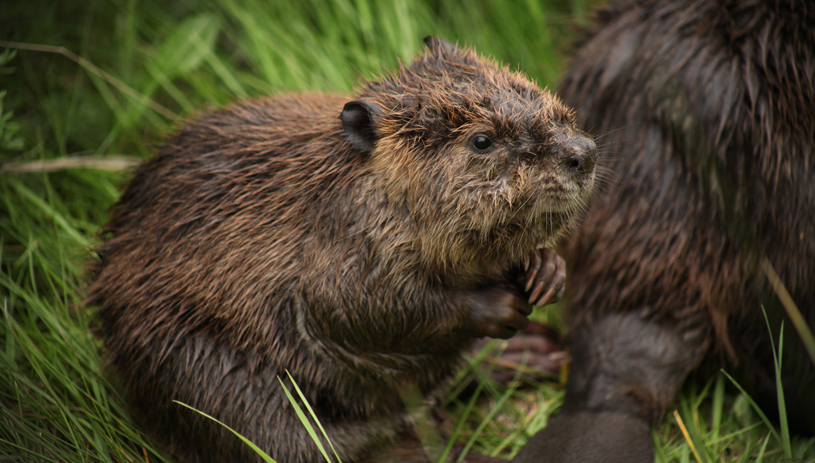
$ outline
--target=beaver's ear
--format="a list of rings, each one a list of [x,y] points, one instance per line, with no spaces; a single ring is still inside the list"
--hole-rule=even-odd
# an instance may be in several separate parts
[[[340,117],[342,124],[344,133],[349,143],[356,149],[362,153],[367,154],[373,151],[377,140],[376,125],[381,119],[382,115],[382,111],[376,104],[361,100],[356,100],[345,104]]]
[[[446,51],[451,53],[456,51],[456,46],[451,44],[448,42],[438,38],[432,36],[428,36],[424,38],[424,42],[429,49],[436,52],[441,51]]]

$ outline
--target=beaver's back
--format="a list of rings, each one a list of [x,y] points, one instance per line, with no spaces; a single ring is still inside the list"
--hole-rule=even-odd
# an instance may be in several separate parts
[[[111,237],[100,251],[92,293],[106,331],[116,331],[116,326],[126,326],[128,330],[112,338],[115,346],[153,345],[154,338],[175,338],[204,327],[220,326],[226,336],[232,325],[238,329],[230,335],[243,344],[267,342],[272,334],[251,330],[268,314],[262,309],[281,292],[287,290],[302,271],[300,246],[316,225],[315,205],[336,202],[352,175],[354,156],[350,149],[340,150],[342,137],[336,114],[342,109],[342,97],[330,95],[301,95],[257,100],[206,115],[168,140],[157,155],[140,166],[116,208],[106,231]],[[163,317],[177,319],[171,324]]]

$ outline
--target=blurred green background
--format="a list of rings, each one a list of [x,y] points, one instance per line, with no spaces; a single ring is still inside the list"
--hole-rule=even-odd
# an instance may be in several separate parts
[[[360,78],[373,78],[419,52],[427,34],[470,46],[528,74],[542,86],[554,86],[593,7],[584,0],[425,0],[421,1],[307,0],[296,2],[273,0],[4,0],[0,5],[0,190],[0,436],[0,461],[44,461],[75,462],[164,461],[151,443],[143,438],[128,416],[114,382],[103,374],[98,342],[90,333],[91,311],[82,305],[82,281],[99,230],[129,175],[126,166],[146,157],[179,122],[203,110],[243,98],[289,91],[351,91]],[[690,435],[681,434],[672,413],[654,434],[658,461],[711,461],[753,461],[756,450],[771,456],[778,444],[768,442],[768,430],[753,416],[743,397],[726,395],[721,378],[714,383],[687,388],[676,408]],[[556,381],[519,389],[483,383],[477,396],[458,395],[478,374],[473,371],[460,375],[449,396],[457,440],[479,451],[510,458],[562,403],[562,384]],[[812,449],[811,440],[795,444]]]

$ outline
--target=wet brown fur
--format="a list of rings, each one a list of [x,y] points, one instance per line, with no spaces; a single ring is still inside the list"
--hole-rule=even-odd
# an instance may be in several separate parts
[[[757,264],[765,257],[776,269],[811,326],[815,325],[815,62],[815,9],[811,3],[785,0],[769,1],[634,0],[619,2],[601,13],[599,25],[573,57],[573,64],[560,85],[560,96],[577,110],[582,126],[598,136],[601,153],[613,175],[591,206],[585,220],[560,248],[571,274],[566,296],[570,309],[572,368],[563,417],[610,411],[631,414],[650,422],[660,419],[689,373],[706,360],[735,374],[772,417],[775,399],[771,341],[761,310],[766,307],[777,345],[780,322],[787,317]],[[815,371],[788,319],[785,330],[783,373],[791,425],[800,432],[815,432]],[[551,442],[578,437],[550,434]],[[608,455],[603,461],[633,461]]]
[[[154,158],[141,165],[116,207],[94,270],[90,302],[97,307],[110,364],[122,379],[137,416],[151,434],[188,461],[254,460],[256,456],[225,429],[171,402],[176,399],[217,417],[282,462],[318,461],[322,458],[284,395],[276,377],[289,370],[315,410],[344,462],[363,461],[410,433],[398,388],[413,383],[429,398],[456,369],[473,339],[471,301],[484,291],[503,288],[538,246],[550,242],[571,224],[593,183],[595,146],[576,129],[571,111],[525,78],[469,51],[431,41],[430,50],[380,80],[365,82],[354,97],[326,94],[284,95],[245,102],[201,116],[171,137]],[[371,125],[349,135],[340,114],[367,107]],[[490,134],[496,145],[487,153],[475,153],[469,142],[478,133]]]

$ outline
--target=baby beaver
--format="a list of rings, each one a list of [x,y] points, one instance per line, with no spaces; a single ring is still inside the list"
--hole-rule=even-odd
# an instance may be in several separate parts
[[[353,97],[327,94],[285,95],[245,102],[203,116],[174,134],[153,158],[141,165],[117,205],[94,269],[89,302],[96,304],[109,363],[122,379],[135,414],[155,438],[189,462],[257,461],[256,454],[226,429],[172,402],[178,400],[220,419],[282,463],[320,461],[322,457],[277,382],[290,372],[319,418],[342,461],[426,461],[398,391],[409,384],[429,398],[458,367],[474,339],[485,336],[507,338],[526,327],[532,303],[543,304],[558,298],[565,276],[563,261],[546,246],[571,225],[594,184],[596,153],[594,142],[574,126],[573,112],[522,76],[468,51],[428,37],[428,49],[410,63],[376,81],[365,82]]]

